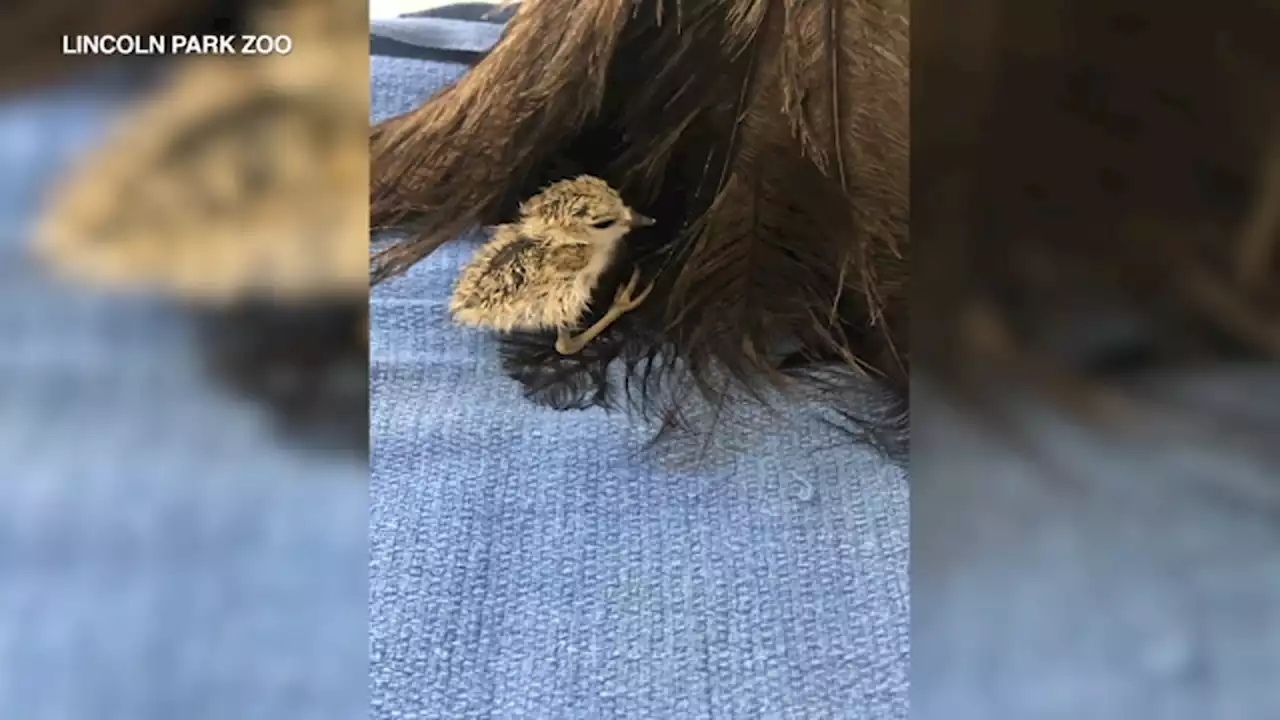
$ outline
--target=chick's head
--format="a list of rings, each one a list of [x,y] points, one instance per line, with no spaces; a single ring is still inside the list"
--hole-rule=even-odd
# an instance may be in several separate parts
[[[634,228],[652,225],[654,220],[630,208],[615,189],[602,179],[584,175],[576,178],[556,182],[522,203],[520,223],[531,233],[569,244],[609,244],[619,240]]]

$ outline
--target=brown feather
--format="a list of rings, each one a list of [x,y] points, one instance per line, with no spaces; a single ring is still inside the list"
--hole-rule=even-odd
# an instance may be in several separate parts
[[[1055,2],[1031,4],[989,0],[935,16],[935,24],[916,35],[921,104],[914,149],[936,172],[916,177],[915,234],[929,245],[916,253],[917,315],[921,370],[950,388],[987,391],[1021,377],[1064,398],[1081,398],[1082,381],[1096,392],[1151,374],[1218,364],[1277,359],[1280,354],[1280,269],[1276,179],[1280,144],[1280,53],[1274,39],[1280,31],[1280,11],[1267,3],[1231,2],[1211,7],[1136,2]]]

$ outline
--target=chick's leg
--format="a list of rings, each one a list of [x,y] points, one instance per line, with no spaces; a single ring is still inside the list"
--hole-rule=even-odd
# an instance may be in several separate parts
[[[639,296],[632,297],[639,280],[639,272],[635,271],[628,284],[617,292],[613,303],[605,315],[585,331],[575,335],[564,329],[560,330],[555,347],[562,356],[575,354],[597,337],[625,313],[638,307],[647,297],[653,288],[652,282]]]

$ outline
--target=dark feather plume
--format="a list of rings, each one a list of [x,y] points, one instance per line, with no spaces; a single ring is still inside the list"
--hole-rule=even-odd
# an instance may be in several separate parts
[[[374,128],[372,146],[372,221],[375,229],[412,224],[414,233],[374,258],[374,282],[397,274],[470,226],[508,221],[516,200],[552,180],[585,171],[608,180],[634,206],[659,219],[659,225],[628,235],[626,255],[600,285],[599,308],[635,265],[656,288],[647,303],[620,320],[579,356],[560,357],[549,336],[515,335],[502,349],[508,372],[523,382],[531,397],[564,408],[613,403],[621,396],[677,425],[692,389],[718,411],[741,397],[763,401],[772,390],[800,383],[841,404],[843,384],[805,382],[814,367],[849,384],[871,375],[905,394],[908,355],[906,321],[908,71],[906,2],[886,0],[525,0],[498,46],[472,72],[416,110]]]
[[[1280,81],[1280,10],[1274,4],[1235,0],[1214,6],[1062,0],[1034,4],[986,0],[936,14],[935,25],[916,29],[917,87],[922,87],[914,151],[937,171],[916,176],[915,234],[929,244],[916,255],[918,368],[973,401],[1020,378],[1065,400],[1114,398],[1113,390],[1153,374],[1280,358],[1280,97],[1274,91]]]

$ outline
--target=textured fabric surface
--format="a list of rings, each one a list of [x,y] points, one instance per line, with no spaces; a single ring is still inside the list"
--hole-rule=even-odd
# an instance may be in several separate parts
[[[1271,720],[1280,716],[1280,458],[1274,449],[1226,432],[1221,422],[1202,423],[1205,414],[1155,413],[1135,432],[1088,432],[1031,407],[1016,417],[1021,433],[1017,443],[980,430],[920,387],[913,389],[912,531],[912,717],[928,720]],[[1280,376],[1274,369],[1168,379],[1158,393],[1172,408],[1195,397],[1240,420],[1280,402]]]
[[[286,718],[349,720],[368,713],[366,466],[302,453],[277,443],[261,410],[218,391],[201,373],[189,323],[181,314],[146,298],[106,298],[70,289],[47,280],[26,254],[26,236],[43,193],[71,159],[101,136],[106,121],[123,100],[123,91],[110,81],[0,101],[0,350],[0,717],[15,720],[282,720]]]
[[[491,336],[452,326],[445,307],[458,269],[474,248],[474,240],[448,244],[405,275],[377,288],[371,301],[372,472],[370,630],[374,718],[626,718],[792,718],[803,720],[907,717],[908,627],[908,498],[904,470],[798,410],[756,420],[762,431],[739,454],[714,453],[701,463],[641,448],[651,432],[619,413],[554,411],[529,405],[516,383],[502,376]],[[373,58],[373,113],[378,119],[413,108],[462,68],[409,59]]]

